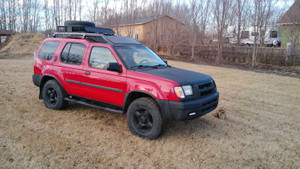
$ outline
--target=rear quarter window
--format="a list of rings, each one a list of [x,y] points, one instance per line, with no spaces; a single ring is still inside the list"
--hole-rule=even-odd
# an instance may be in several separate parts
[[[38,58],[45,60],[51,60],[57,49],[60,44],[60,42],[56,41],[48,41],[46,42],[45,42],[41,48],[39,53]]]

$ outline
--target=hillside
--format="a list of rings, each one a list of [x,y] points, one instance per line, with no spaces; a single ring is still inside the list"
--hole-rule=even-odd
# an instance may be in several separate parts
[[[35,52],[37,51],[38,47],[46,37],[45,35],[38,33],[20,33],[22,34],[17,34],[11,37],[9,41],[3,44],[1,44],[0,49],[0,59],[27,55],[31,55]]]

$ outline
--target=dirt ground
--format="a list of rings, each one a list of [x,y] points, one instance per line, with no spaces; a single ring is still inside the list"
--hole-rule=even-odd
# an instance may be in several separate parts
[[[33,56],[27,56],[22,58],[0,59],[0,168],[136,168],[270,168],[300,168],[300,79],[296,78],[225,68],[170,61],[170,65],[208,74],[215,78],[220,94],[220,103],[218,107],[226,110],[227,120],[223,120],[213,117],[213,112],[194,120],[188,121],[170,122],[166,124],[164,134],[156,140],[148,141],[132,135],[127,127],[125,115],[115,114],[75,104],[71,104],[66,110],[56,111],[45,108],[43,101],[38,99],[38,88],[33,85],[31,78],[33,71]]]

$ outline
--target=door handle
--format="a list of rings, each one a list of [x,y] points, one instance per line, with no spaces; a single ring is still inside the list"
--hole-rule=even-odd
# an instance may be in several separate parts
[[[90,72],[84,72],[85,75],[90,75]]]

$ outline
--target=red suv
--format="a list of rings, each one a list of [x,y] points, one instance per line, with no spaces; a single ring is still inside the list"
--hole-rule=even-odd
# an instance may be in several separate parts
[[[115,113],[127,113],[127,121],[130,131],[134,134],[149,139],[154,139],[158,137],[161,132],[164,121],[171,120],[180,120],[193,119],[203,115],[213,110],[217,107],[219,94],[217,91],[215,82],[210,76],[203,74],[176,68],[170,66],[150,49],[132,38],[112,35],[112,30],[99,28],[87,27],[86,31],[70,32],[59,32],[55,33],[53,38],[48,38],[44,40],[37,53],[34,63],[33,83],[40,88],[39,98],[44,100],[45,106],[51,109],[59,110],[67,107],[69,101],[101,109]]]

